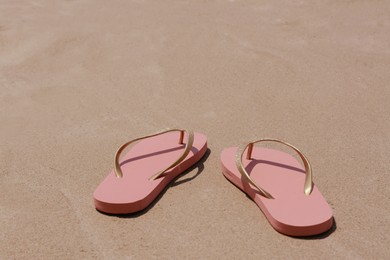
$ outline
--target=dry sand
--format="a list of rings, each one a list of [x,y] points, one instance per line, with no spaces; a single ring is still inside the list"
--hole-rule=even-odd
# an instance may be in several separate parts
[[[103,1],[0,0],[0,160],[0,259],[63,258],[131,259],[160,258],[215,259],[308,258],[385,259],[390,255],[389,242],[390,91],[390,3],[384,1]],[[219,154],[224,147],[234,146],[248,140],[267,136],[285,139],[303,150],[313,164],[315,182],[332,207],[337,225],[327,234],[307,239],[290,238],[275,232],[255,204],[223,177],[219,164]],[[157,131],[168,126],[178,126],[205,133],[210,140],[208,157],[179,179],[145,212],[124,217],[106,216],[95,211],[92,198],[93,190],[112,168],[114,152],[119,145],[129,139]]]

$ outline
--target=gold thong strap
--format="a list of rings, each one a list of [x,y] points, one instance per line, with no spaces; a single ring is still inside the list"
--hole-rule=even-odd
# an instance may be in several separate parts
[[[126,147],[131,144],[141,140],[156,136],[166,133],[176,131],[180,131],[179,143],[182,144],[184,143],[184,133],[187,133],[188,137],[188,139],[183,152],[179,158],[169,166],[166,168],[158,172],[148,179],[150,180],[154,180],[160,177],[168,170],[176,166],[186,158],[186,157],[189,153],[192,147],[194,139],[194,135],[192,131],[191,130],[173,129],[167,129],[169,130],[164,130],[157,133],[131,140],[131,141],[127,142],[118,148],[118,149],[115,155],[115,163],[114,167],[115,173],[118,178],[122,178],[124,176],[120,167],[119,160],[121,154]]]
[[[283,144],[291,148],[299,155],[303,162],[305,169],[306,174],[304,186],[304,192],[307,196],[311,194],[313,186],[312,177],[312,171],[311,166],[308,160],[304,154],[300,150],[294,146],[286,142],[281,140],[268,138],[264,138],[253,142],[247,143],[239,147],[237,152],[236,159],[236,165],[239,171],[244,178],[259,191],[260,194],[266,198],[273,199],[272,195],[266,191],[256,184],[245,169],[243,165],[242,158],[247,147],[248,149],[246,159],[251,161],[252,152],[254,144],[257,143],[269,141]]]

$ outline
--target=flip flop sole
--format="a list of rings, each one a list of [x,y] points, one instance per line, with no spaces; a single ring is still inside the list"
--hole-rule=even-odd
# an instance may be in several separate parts
[[[283,234],[294,236],[307,236],[320,234],[330,229],[333,224],[332,210],[316,186],[313,187],[312,193],[308,196],[304,194],[303,187],[305,176],[305,171],[297,160],[289,154],[276,150],[258,147],[253,148],[251,160],[242,159],[245,168],[255,182],[260,185],[272,195],[275,199],[269,199],[260,195],[256,189],[249,184],[242,176],[238,170],[235,161],[237,151],[237,147],[232,147],[222,151],[221,156],[222,172],[227,179],[244,192],[257,204],[275,230]]]
[[[103,212],[113,214],[124,214],[133,213],[144,209],[151,204],[170,182],[201,159],[207,151],[207,138],[203,134],[197,133],[194,134],[194,142],[189,154],[181,163],[166,172],[163,177],[153,180],[148,180],[151,176],[167,167],[179,157],[183,151],[184,144],[178,144],[179,136],[179,132],[172,132],[156,136],[142,140],[133,146],[123,158],[120,163],[123,174],[123,178],[117,178],[113,169],[96,189],[93,196],[96,209]]]

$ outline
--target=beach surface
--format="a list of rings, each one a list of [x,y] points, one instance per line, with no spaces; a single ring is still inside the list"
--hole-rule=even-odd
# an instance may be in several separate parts
[[[272,259],[388,259],[390,252],[390,177],[390,3],[385,1],[115,1],[89,0],[58,1],[44,0],[0,0],[0,259]],[[281,138],[300,148],[312,163],[314,181],[332,208],[336,225],[326,234],[302,239],[285,236],[275,231],[254,202],[224,178],[221,171],[219,155],[223,149],[263,137]],[[209,150],[202,161],[179,178],[145,211],[121,217],[104,215],[95,210],[92,193],[112,169],[115,150],[128,140],[155,132],[166,127],[188,128],[207,135]]]

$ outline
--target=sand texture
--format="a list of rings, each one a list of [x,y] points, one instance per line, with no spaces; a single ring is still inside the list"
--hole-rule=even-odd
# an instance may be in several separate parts
[[[390,198],[389,179],[390,157],[390,2],[386,1],[130,1],[77,0],[69,1],[35,0],[0,0],[0,259],[270,259],[388,259],[390,252]],[[292,238],[277,233],[254,203],[222,176],[219,157],[223,148],[261,137],[281,138],[300,148],[311,161],[315,182],[333,209],[336,225],[331,231],[323,235],[305,239]],[[93,204],[92,192],[113,167],[113,157],[117,147],[126,141],[171,126],[191,129],[208,135],[209,151],[202,161],[174,182],[152,206],[140,213],[123,217],[107,216],[96,211]]]

